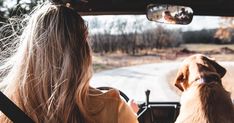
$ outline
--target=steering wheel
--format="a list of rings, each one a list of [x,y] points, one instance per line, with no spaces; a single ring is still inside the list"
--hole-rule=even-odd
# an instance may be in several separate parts
[[[127,103],[129,100],[128,96],[124,93],[122,91],[118,90],[120,94],[121,98],[122,96],[123,98]],[[102,90],[109,90],[114,88],[108,87],[97,87],[97,89]]]

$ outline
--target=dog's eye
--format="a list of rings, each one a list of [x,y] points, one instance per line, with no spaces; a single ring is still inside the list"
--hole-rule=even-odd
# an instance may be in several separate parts
[[[184,82],[186,79],[184,76],[181,80],[181,82]]]
[[[202,66],[202,71],[210,71],[210,68],[205,66],[203,68]]]
[[[211,75],[213,76],[209,76],[211,77],[215,80],[220,80],[220,77],[216,75]]]
[[[185,79],[184,77],[185,76],[181,75],[178,77],[178,81],[179,79],[182,83]]]

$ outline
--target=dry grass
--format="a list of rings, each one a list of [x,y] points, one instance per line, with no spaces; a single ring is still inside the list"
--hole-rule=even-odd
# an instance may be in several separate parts
[[[232,45],[224,45],[204,44],[186,44],[178,48],[162,49],[147,50],[143,50],[136,55],[129,55],[118,52],[116,53],[110,53],[102,55],[100,54],[94,54],[93,59],[94,66],[94,70],[95,72],[99,72],[105,70],[128,66],[144,64],[151,63],[156,63],[168,61],[181,61],[188,56],[195,53],[200,53],[208,55],[211,57],[213,57],[218,61],[234,61],[234,53],[226,53],[219,50],[226,47],[234,51],[234,44]],[[188,49],[189,52],[185,52],[184,49]]]
[[[148,55],[137,55],[133,56],[124,54],[117,54],[113,53],[115,54],[108,54],[102,55],[98,54],[94,54],[93,59],[94,66],[93,64],[94,70],[95,72],[99,72],[105,70],[113,69],[115,68],[129,66],[142,64],[153,63],[161,62],[161,58],[160,57],[155,55],[156,56]]]
[[[211,50],[215,50],[219,49],[223,47],[227,47],[234,50],[234,44],[219,45],[217,44],[185,44],[180,47],[185,48],[195,51],[204,51]]]

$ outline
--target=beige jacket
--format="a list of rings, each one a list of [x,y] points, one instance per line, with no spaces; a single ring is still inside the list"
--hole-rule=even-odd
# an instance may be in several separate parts
[[[92,115],[91,116],[96,122],[97,123],[138,123],[136,114],[133,111],[126,103],[126,102],[121,99],[118,91],[114,89],[108,91],[104,93],[96,89],[91,89],[90,92],[90,102],[88,103],[88,107],[89,111]]]
[[[114,89],[108,91],[104,93],[102,91],[92,88],[91,87],[89,94],[90,98],[89,99],[88,106],[88,110],[91,115],[91,118],[94,119],[95,123],[138,123],[136,114],[133,111],[125,102],[121,99],[118,91]],[[7,120],[3,117],[1,116],[4,116],[0,111],[0,123],[6,122],[4,121]],[[15,94],[14,97],[17,97]]]

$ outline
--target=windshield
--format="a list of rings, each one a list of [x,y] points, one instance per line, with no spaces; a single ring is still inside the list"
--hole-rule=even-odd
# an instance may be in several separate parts
[[[226,90],[230,91],[233,100],[234,98],[234,83],[230,81],[233,80],[234,72],[234,18],[228,17],[194,16],[192,22],[188,25],[166,24],[149,21],[145,15],[100,15],[98,16],[83,16],[88,26],[89,32],[89,40],[92,44],[93,56],[93,66],[94,72],[91,81],[91,85],[95,87],[100,87],[104,86],[113,87],[122,91],[129,97],[137,101],[145,101],[145,91],[150,89],[150,101],[159,101],[163,102],[168,101],[179,101],[181,93],[174,85],[174,80],[182,60],[190,55],[198,53],[206,55],[215,59],[223,65],[227,70],[222,83]],[[0,27],[3,27],[8,18],[18,15],[27,14],[38,4],[45,2],[45,0],[38,0],[34,1],[26,0],[8,0],[2,1],[0,0]],[[4,51],[4,42],[0,42],[0,51]],[[6,34],[0,33],[0,38],[13,33],[9,31]],[[20,29],[21,26],[12,28]],[[1,90],[6,86],[0,86]],[[2,61],[0,57],[0,65]]]
[[[174,81],[178,68],[180,65],[182,60],[190,55],[198,53],[204,54],[214,58],[228,69],[226,76],[225,74],[223,85],[229,91],[233,91],[233,85],[230,81],[233,74],[234,58],[234,43],[233,18],[201,16],[195,16],[191,24],[187,25],[178,25],[157,23],[148,21],[145,15],[116,15],[114,16],[84,16],[89,28],[89,37],[92,44],[93,52],[93,60],[94,74],[90,84],[95,87],[108,86],[116,88],[124,92],[129,97],[137,101],[145,101],[145,90],[151,90],[150,101],[157,101],[166,102],[179,101],[180,97],[180,92],[174,85]]]

